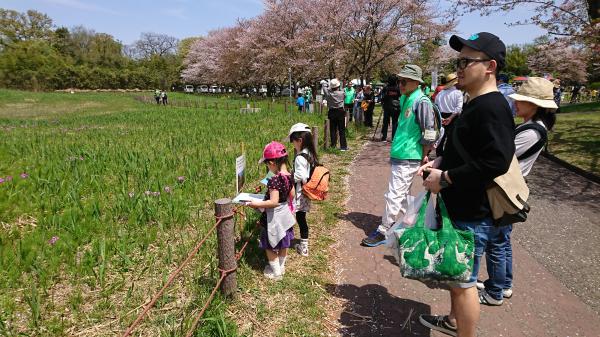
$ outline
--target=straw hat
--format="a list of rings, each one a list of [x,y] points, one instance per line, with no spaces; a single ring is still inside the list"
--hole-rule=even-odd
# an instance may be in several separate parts
[[[446,76],[446,82],[445,86],[450,87],[451,87],[457,84],[458,82],[458,78],[456,73],[451,73]]]
[[[538,77],[529,77],[527,81],[524,82],[515,94],[510,94],[509,97],[517,101],[525,101],[530,102],[540,107],[544,108],[557,109],[558,107],[554,101],[553,88],[554,87],[553,83],[546,79]]]

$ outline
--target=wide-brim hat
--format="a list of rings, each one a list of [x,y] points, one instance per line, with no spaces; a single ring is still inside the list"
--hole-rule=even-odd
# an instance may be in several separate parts
[[[330,81],[330,86],[332,89],[340,87],[341,83],[340,82],[337,78],[335,78]]]
[[[312,133],[312,131],[309,125],[302,123],[295,123],[291,128],[288,134],[288,138],[291,143],[292,139],[291,141],[291,135],[296,132],[307,132]]]
[[[544,78],[536,77],[529,77],[521,86],[518,90],[517,93],[508,95],[508,96],[516,101],[525,101],[530,102],[542,108],[557,109],[558,107],[554,100],[553,87],[554,87],[553,83]]]
[[[424,82],[422,78],[422,70],[419,66],[411,64],[409,64],[404,66],[397,76],[400,78],[404,78],[413,80],[417,81],[421,83]]]
[[[445,86],[451,87],[452,86],[456,85],[458,82],[458,78],[456,73],[451,73],[446,76],[446,82]]]

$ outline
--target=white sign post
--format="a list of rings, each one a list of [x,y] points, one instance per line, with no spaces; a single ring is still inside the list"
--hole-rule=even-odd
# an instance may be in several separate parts
[[[243,155],[236,158],[236,188],[237,194],[239,194],[243,188],[245,181],[245,174],[246,160],[245,155]]]

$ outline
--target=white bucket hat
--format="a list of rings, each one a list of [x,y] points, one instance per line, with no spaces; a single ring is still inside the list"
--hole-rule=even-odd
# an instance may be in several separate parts
[[[336,78],[335,78],[330,81],[330,86],[332,89],[340,87],[340,81]]]
[[[291,135],[296,132],[307,132],[312,133],[309,125],[302,123],[295,123],[291,128],[288,134],[288,138],[290,141],[291,143]]]
[[[557,109],[558,107],[555,102],[553,90],[554,84],[546,79],[538,77],[529,77],[521,86],[515,94],[510,94],[509,97],[517,101],[525,101],[530,102],[542,108]]]

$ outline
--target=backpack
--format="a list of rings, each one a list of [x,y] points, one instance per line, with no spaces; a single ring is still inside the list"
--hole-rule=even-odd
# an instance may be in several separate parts
[[[329,188],[330,171],[322,165],[318,163],[314,164],[315,165],[310,164],[311,161],[309,155],[305,153],[299,153],[299,155],[305,158],[309,163],[310,167],[310,178],[306,183],[302,185],[302,192],[308,199],[317,201],[321,201],[326,199]]]
[[[438,105],[432,101],[431,100],[428,96],[422,96],[419,102],[426,101],[428,101],[432,105],[434,113],[434,127],[436,134],[436,142],[440,139],[443,134],[442,119],[441,112]]]
[[[541,138],[539,140],[523,153],[516,158],[520,160],[530,157],[535,154],[544,147],[547,141],[547,130],[541,125],[534,121],[533,123],[526,124],[522,124],[517,127],[515,131],[515,136],[521,132],[532,129],[539,133]]]

